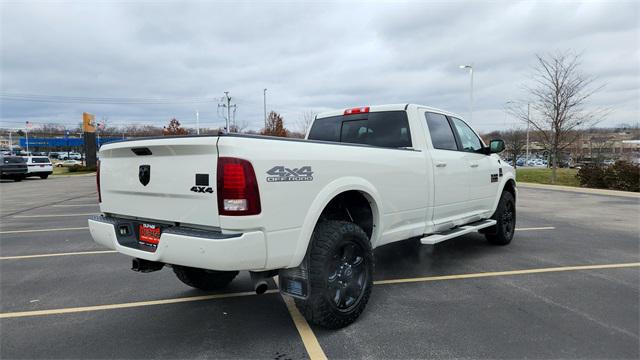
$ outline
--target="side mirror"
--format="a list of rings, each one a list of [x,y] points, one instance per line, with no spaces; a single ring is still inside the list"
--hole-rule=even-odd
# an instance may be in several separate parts
[[[498,153],[502,152],[505,148],[505,144],[503,140],[499,139],[495,139],[490,141],[489,149],[489,153]]]

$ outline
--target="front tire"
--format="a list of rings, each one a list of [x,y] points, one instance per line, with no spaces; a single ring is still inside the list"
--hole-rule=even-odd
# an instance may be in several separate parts
[[[183,266],[173,265],[173,270],[180,281],[189,286],[202,290],[208,291],[221,289],[227,286],[237,275],[239,271],[217,271]]]
[[[363,230],[355,224],[343,221],[323,221],[317,225],[312,236],[309,250],[305,259],[309,265],[309,292],[307,300],[295,299],[296,305],[309,322],[331,329],[336,329],[344,327],[354,322],[364,310],[369,299],[373,284],[373,253],[369,239]]]
[[[503,191],[497,208],[492,218],[497,221],[496,225],[488,229],[485,235],[488,242],[495,245],[506,245],[511,242],[515,232],[516,216],[515,198],[509,191]]]

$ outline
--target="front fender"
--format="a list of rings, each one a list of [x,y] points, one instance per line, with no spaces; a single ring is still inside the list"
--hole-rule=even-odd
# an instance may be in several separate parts
[[[493,209],[492,214],[495,213],[496,210],[501,197],[501,195],[508,183],[511,181],[513,182],[514,196],[515,197],[517,201],[517,188],[515,180],[515,175],[512,173],[505,173],[500,184],[499,189],[500,189],[497,193],[495,198],[494,201],[492,209]]]
[[[289,264],[288,267],[296,267],[301,263],[306,253],[313,232],[320,216],[330,201],[340,194],[349,191],[359,191],[366,197],[371,206],[374,225],[370,241],[375,244],[381,228],[380,220],[381,218],[380,214],[382,213],[380,196],[374,185],[362,178],[356,177],[344,177],[335,180],[326,185],[318,194],[314,199],[305,217],[296,248]]]

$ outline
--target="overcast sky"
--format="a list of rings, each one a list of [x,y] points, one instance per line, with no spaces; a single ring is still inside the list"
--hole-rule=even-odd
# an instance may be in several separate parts
[[[207,2],[136,2],[104,1],[97,3],[1,1],[1,93],[71,97],[157,99],[183,103],[159,104],[95,104],[1,101],[0,127],[22,127],[25,122],[78,124],[83,110],[108,119],[107,125],[138,123],[164,125],[174,116],[188,126],[195,126],[195,111],[199,109],[201,126],[216,127],[224,125],[217,111],[217,100],[228,90],[237,106],[236,120],[258,130],[263,124],[263,88],[267,88],[267,107],[281,113],[287,126],[294,129],[305,111],[319,111],[364,105],[413,102],[441,108],[469,117],[469,74],[457,66],[472,63],[475,71],[473,126],[482,131],[512,127],[515,120],[505,115],[505,101],[527,99],[523,87],[531,75],[536,53],[572,51],[584,54],[581,69],[606,87],[589,101],[589,105],[614,109],[601,125],[638,124],[640,107],[640,7],[637,1],[563,2],[363,2],[343,4],[325,2],[305,3],[294,2],[232,1],[214,5]],[[196,99],[209,102],[184,103],[184,99]]]

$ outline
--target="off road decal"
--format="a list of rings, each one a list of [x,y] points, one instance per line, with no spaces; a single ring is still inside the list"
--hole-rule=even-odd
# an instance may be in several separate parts
[[[313,176],[312,178],[313,172],[311,166],[304,166],[300,168],[296,168],[292,169],[284,166],[273,166],[267,173],[266,181],[269,182],[275,182],[298,181],[313,181]]]

